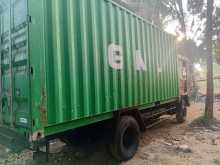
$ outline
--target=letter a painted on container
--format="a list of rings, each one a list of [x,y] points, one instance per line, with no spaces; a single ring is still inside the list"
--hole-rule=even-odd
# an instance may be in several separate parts
[[[109,65],[114,69],[119,70],[123,69],[123,51],[121,46],[119,45],[111,44],[110,46],[109,44],[108,53]]]
[[[147,69],[146,65],[141,54],[141,51],[137,50],[135,54],[135,62],[136,70],[141,71],[146,71]]]

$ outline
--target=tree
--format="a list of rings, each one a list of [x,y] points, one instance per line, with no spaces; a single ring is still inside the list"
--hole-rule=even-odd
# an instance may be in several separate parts
[[[213,112],[214,94],[214,90],[213,69],[213,53],[215,53],[217,61],[218,63],[219,56],[218,52],[219,48],[220,34],[220,21],[219,23],[220,17],[220,9],[216,7],[214,11],[214,0],[207,0],[207,7],[203,0],[189,0],[190,4],[191,14],[197,14],[202,22],[202,20],[206,19],[206,20],[204,24],[206,28],[203,30],[204,36],[204,37],[200,38],[203,40],[203,44],[201,46],[206,51],[207,71],[207,94],[205,110],[205,115],[209,120],[213,119]]]
[[[220,8],[216,6],[213,12],[212,24],[213,26],[212,36],[213,46],[213,54],[215,58],[213,60],[220,65]],[[188,10],[192,16],[197,16],[200,22],[203,22],[203,26],[206,27],[207,25],[207,4],[203,1],[205,0],[188,0]],[[207,50],[206,37],[206,28],[201,28],[197,29],[200,31],[200,39],[202,42],[202,44],[200,46],[203,50]],[[202,59],[205,59],[206,56],[202,56]]]
[[[212,37],[213,39],[213,16],[214,4],[213,0],[208,0],[207,3],[207,19],[206,36],[207,54],[207,93],[205,110],[205,114],[206,116],[209,120],[213,118],[213,109],[214,93],[214,89],[213,72],[213,54],[212,56],[213,50],[213,42]]]
[[[215,59],[218,64],[220,64],[220,8],[218,7],[216,7],[213,20],[213,40],[214,44],[213,42],[214,46],[213,46],[214,48],[214,53]]]
[[[187,33],[185,18],[185,13],[184,13],[182,0],[165,0],[167,1],[163,0],[165,1],[162,3],[166,4],[167,8],[168,8],[169,14],[170,15],[172,16],[171,19],[176,20],[179,22],[180,26],[179,32],[183,33],[183,34],[186,39]]]

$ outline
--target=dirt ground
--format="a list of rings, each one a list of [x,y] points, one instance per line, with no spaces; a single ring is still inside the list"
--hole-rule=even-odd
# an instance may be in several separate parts
[[[187,122],[180,125],[177,124],[174,117],[166,117],[166,119],[158,125],[146,131],[142,136],[141,144],[138,152],[132,160],[122,163],[117,163],[110,155],[105,144],[104,140],[98,140],[98,142],[88,141],[85,146],[78,148],[74,148],[67,146],[59,141],[54,141],[52,145],[49,164],[54,165],[126,165],[196,165],[220,165],[220,125],[218,121],[214,122],[212,126],[208,127],[199,126],[193,124],[194,120],[200,117],[204,112],[204,107],[200,104],[194,104],[189,108]],[[11,151],[1,146],[0,147],[0,165],[32,165],[39,164],[32,160],[32,152],[26,151],[20,154],[14,154],[9,152]],[[220,106],[216,103],[215,110],[215,118],[220,121]]]

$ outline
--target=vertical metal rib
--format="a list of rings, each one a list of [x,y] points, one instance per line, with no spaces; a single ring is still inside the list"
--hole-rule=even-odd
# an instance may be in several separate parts
[[[12,0],[10,0],[9,10],[10,14],[9,12],[10,16],[9,35],[9,61],[10,77],[11,77],[10,82],[10,92],[9,90],[10,94],[9,92],[10,103],[9,101],[10,105],[9,104],[10,108],[10,120],[11,118],[10,123],[12,128],[13,126],[14,119],[13,115],[14,117],[13,110],[13,70],[12,66],[13,68],[12,64],[13,66],[12,61],[13,63],[12,59],[13,61],[12,54]]]
[[[3,116],[2,101],[2,17],[0,12],[0,126],[3,122]]]
[[[27,66],[28,82],[29,80],[28,84],[29,88],[28,89],[28,96],[29,94],[28,103],[29,112],[31,115],[31,68],[30,64],[29,51],[29,23],[31,23],[31,18],[28,13],[28,9],[27,11],[26,26],[26,46],[27,62]],[[25,2],[26,4],[27,9],[28,7],[28,1],[26,0]],[[32,121],[32,115],[30,118],[30,121]]]

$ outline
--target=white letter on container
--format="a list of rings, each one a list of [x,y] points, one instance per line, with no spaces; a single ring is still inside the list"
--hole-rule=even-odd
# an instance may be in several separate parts
[[[135,54],[135,58],[136,70],[141,71],[146,71],[147,69],[147,68],[143,59],[142,54],[141,56],[141,51],[137,50]]]
[[[109,65],[114,69],[119,70],[123,69],[123,51],[121,46],[119,45],[112,44],[110,45],[109,46],[108,51],[108,55]]]

